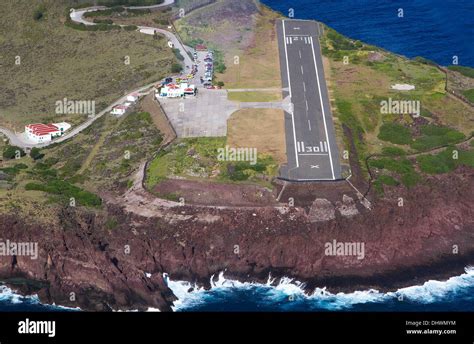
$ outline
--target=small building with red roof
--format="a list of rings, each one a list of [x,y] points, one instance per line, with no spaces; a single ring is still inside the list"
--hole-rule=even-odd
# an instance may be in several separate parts
[[[42,143],[49,142],[55,138],[63,135],[64,131],[68,130],[72,126],[67,123],[63,122],[62,123],[42,124],[43,123],[30,124],[25,126],[25,132],[28,139],[29,140],[35,143]]]

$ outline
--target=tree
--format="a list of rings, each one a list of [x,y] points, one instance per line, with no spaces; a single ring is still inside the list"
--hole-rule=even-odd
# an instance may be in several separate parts
[[[31,149],[30,153],[30,157],[35,160],[38,160],[43,158],[44,156],[45,155],[41,153],[39,148],[35,147]]]
[[[222,81],[218,81],[217,84],[217,86],[222,87],[224,86],[224,82]]]

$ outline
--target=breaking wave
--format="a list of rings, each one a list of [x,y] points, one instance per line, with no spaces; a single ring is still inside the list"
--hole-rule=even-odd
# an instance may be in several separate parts
[[[37,295],[33,295],[25,296],[19,294],[10,288],[4,285],[0,285],[0,311],[4,312],[25,311],[31,312],[38,311],[38,312],[45,311],[76,311],[80,309],[77,309],[55,305],[42,304],[39,299]]]
[[[474,311],[474,267],[468,266],[463,274],[450,278],[445,281],[430,280],[421,285],[398,289],[397,291],[384,293],[373,289],[348,293],[331,293],[324,288],[316,288],[310,295],[304,291],[304,283],[288,278],[283,278],[277,281],[270,276],[266,284],[244,282],[226,279],[223,271],[216,277],[212,276],[210,281],[211,287],[209,291],[198,285],[183,281],[173,281],[166,276],[166,282],[178,299],[172,308],[176,311]]]

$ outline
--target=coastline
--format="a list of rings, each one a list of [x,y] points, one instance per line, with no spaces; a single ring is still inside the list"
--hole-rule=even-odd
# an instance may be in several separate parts
[[[81,209],[62,209],[57,226],[45,227],[10,216],[2,216],[2,232],[12,240],[25,240],[23,233],[27,234],[28,241],[42,241],[42,248],[36,261],[27,257],[0,257],[0,275],[4,278],[22,278],[32,281],[22,292],[29,294],[36,292],[42,303],[51,303],[88,310],[145,310],[151,307],[171,312],[175,297],[163,278],[163,273],[168,273],[171,280],[183,280],[209,288],[211,276],[225,271],[226,278],[247,282],[267,283],[269,274],[274,278],[291,278],[305,283],[306,292],[325,287],[330,293],[359,291],[374,289],[384,292],[424,283],[429,279],[444,280],[463,273],[465,267],[474,264],[474,242],[472,196],[462,191],[474,184],[473,172],[468,169],[459,169],[456,174],[432,178],[431,187],[423,186],[405,197],[407,204],[417,204],[416,212],[408,207],[401,208],[379,201],[372,211],[347,218],[342,216],[330,221],[312,224],[304,210],[293,209],[283,214],[277,210],[266,208],[250,210],[220,209],[197,209],[189,206],[168,209],[165,216],[146,217],[126,212],[123,208],[108,204],[106,213],[97,214]],[[349,241],[365,241],[367,250],[363,264],[354,257],[329,257],[324,255],[324,243],[339,238]],[[108,216],[114,216],[119,224],[112,232],[104,227]],[[461,246],[458,254],[447,254],[456,243]],[[68,300],[71,290],[78,296],[75,302]],[[131,245],[131,254],[123,253],[124,245]],[[240,248],[240,254],[236,255],[233,248],[237,244]]]

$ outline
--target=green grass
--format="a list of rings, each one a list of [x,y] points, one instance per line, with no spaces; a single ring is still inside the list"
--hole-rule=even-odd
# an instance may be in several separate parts
[[[421,136],[411,143],[411,147],[416,150],[420,151],[424,151],[438,147],[450,144],[459,142],[465,139],[465,135],[459,131],[446,127],[439,126],[433,125],[424,125],[421,129]]]
[[[399,185],[399,183],[396,179],[391,176],[387,175],[381,175],[376,179],[379,180],[380,180],[380,182],[386,185],[394,186]]]
[[[470,90],[466,90],[462,92],[465,97],[472,103],[474,103],[474,89],[468,89]]]
[[[421,170],[425,173],[430,174],[436,174],[447,173],[453,170],[458,166],[464,165],[467,166],[474,167],[474,150],[465,151],[459,150],[454,147],[450,147],[445,150],[437,154],[433,155],[424,155],[417,157],[417,161],[419,165]],[[456,153],[457,152],[458,157],[459,158],[455,159]]]
[[[226,182],[252,181],[257,182],[263,181],[276,175],[279,166],[271,156],[263,154],[258,154],[257,163],[252,165],[249,161],[220,161],[218,157],[218,149],[226,147],[226,139],[222,137],[217,138],[198,138],[182,139],[166,151],[161,151],[148,166],[146,184],[149,189],[153,188],[158,183],[170,177],[175,176],[183,177],[189,179],[213,179],[217,181]]]
[[[467,77],[474,78],[474,68],[464,66],[460,66],[450,65],[452,66],[448,66],[448,69],[454,71],[456,71]]]
[[[378,136],[379,139],[396,144],[403,145],[412,143],[412,136],[410,130],[406,127],[400,124],[396,123],[384,123],[380,128]]]
[[[411,162],[407,159],[402,157],[398,159],[386,157],[381,157],[383,158],[371,159],[369,161],[369,166],[373,168],[377,168],[381,170],[386,170],[398,174],[403,185],[410,187],[414,186],[421,181],[421,177],[417,174]]]
[[[383,147],[382,149],[382,153],[383,155],[392,156],[401,156],[406,155],[406,153],[402,148],[396,147]]]
[[[266,102],[277,101],[281,99],[280,94],[275,92],[233,92],[229,91],[228,94],[228,99],[233,101],[246,102]]]

